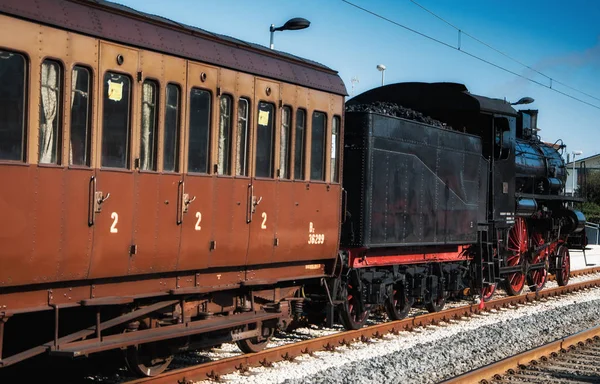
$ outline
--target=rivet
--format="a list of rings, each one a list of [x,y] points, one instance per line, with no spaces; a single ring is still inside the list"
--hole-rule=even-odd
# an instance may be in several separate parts
[[[117,63],[119,66],[123,64],[124,63],[124,59],[123,55],[119,54],[118,54],[116,58]]]
[[[205,82],[207,78],[207,74],[204,72],[203,71],[200,75],[200,80],[203,82]]]

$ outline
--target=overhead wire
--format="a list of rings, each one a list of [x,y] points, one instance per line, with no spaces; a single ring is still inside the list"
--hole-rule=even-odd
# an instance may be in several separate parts
[[[500,50],[496,48],[467,32],[458,27],[422,5],[414,0],[409,0],[411,2],[438,19],[455,29],[460,33],[469,37],[475,41],[520,65],[546,78],[552,82],[550,83],[556,83],[593,99],[600,101],[600,98],[592,95],[555,79],[530,66]]]
[[[523,75],[497,64],[476,55],[452,45],[409,27],[397,22],[382,15],[360,6],[348,0],[340,0],[343,2],[373,16],[395,25],[418,35],[442,45],[455,50],[489,65],[513,75],[533,83],[551,90],[576,101],[600,110],[600,106],[591,103],[576,97],[572,95],[542,83],[541,82]],[[565,85],[554,80],[553,81],[563,85]]]

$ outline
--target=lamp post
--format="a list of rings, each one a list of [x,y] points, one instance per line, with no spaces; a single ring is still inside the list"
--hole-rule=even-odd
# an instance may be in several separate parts
[[[310,21],[303,18],[292,18],[286,22],[283,26],[276,28],[274,24],[271,24],[270,29],[270,49],[274,49],[274,31],[295,30],[299,30],[307,28],[310,26]]]
[[[576,186],[575,179],[575,156],[576,156],[582,155],[583,152],[579,150],[580,151],[573,151],[572,154],[572,159],[573,165],[572,170],[573,168],[572,179],[572,195],[575,196],[575,184]]]
[[[510,104],[512,105],[517,105],[530,104],[534,102],[534,99],[530,97],[523,97],[517,101],[513,103]]]
[[[382,75],[382,79],[381,84],[383,87],[384,83],[384,73],[386,69],[386,66],[382,64],[380,64],[375,67],[380,71]]]

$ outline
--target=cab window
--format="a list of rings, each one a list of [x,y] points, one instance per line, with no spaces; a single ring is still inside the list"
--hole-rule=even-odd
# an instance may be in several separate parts
[[[312,132],[311,147],[311,158],[310,179],[317,181],[325,181],[325,137],[327,118],[325,113],[313,111],[311,134]]]
[[[211,95],[208,91],[196,88],[192,88],[190,96],[190,116],[189,133],[188,172],[201,173],[208,173],[209,169],[209,148],[210,126]]]
[[[508,119],[504,117],[494,117],[494,129],[495,133],[494,142],[494,150],[495,158],[501,160],[508,159],[510,153],[511,145],[511,135],[509,123]]]
[[[274,105],[266,102],[260,102],[258,108],[257,140],[256,157],[256,177],[273,177],[273,145],[274,137],[273,133],[274,117]]]
[[[45,60],[42,64],[41,69],[39,127],[39,163],[50,164],[60,164],[60,152],[62,117],[62,66],[58,62],[51,60]]]
[[[130,132],[130,78],[124,75],[110,72],[107,72],[104,77],[103,86],[103,107],[102,148],[101,163],[102,167],[121,168],[129,168]]]

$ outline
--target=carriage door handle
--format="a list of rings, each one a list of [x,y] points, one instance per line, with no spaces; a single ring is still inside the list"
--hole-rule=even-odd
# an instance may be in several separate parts
[[[256,212],[256,208],[261,202],[263,198],[262,197],[262,196],[257,198],[257,197],[253,195],[252,198],[252,213],[254,213]]]
[[[188,193],[184,193],[183,196],[183,213],[187,213],[189,208],[189,205],[196,200],[196,196],[192,197],[191,200]]]
[[[95,210],[94,208],[95,213],[100,213],[102,209],[102,204],[107,200],[110,198],[110,193],[107,193],[105,196],[102,191],[96,191],[95,193],[95,197],[94,201],[95,205]]]

